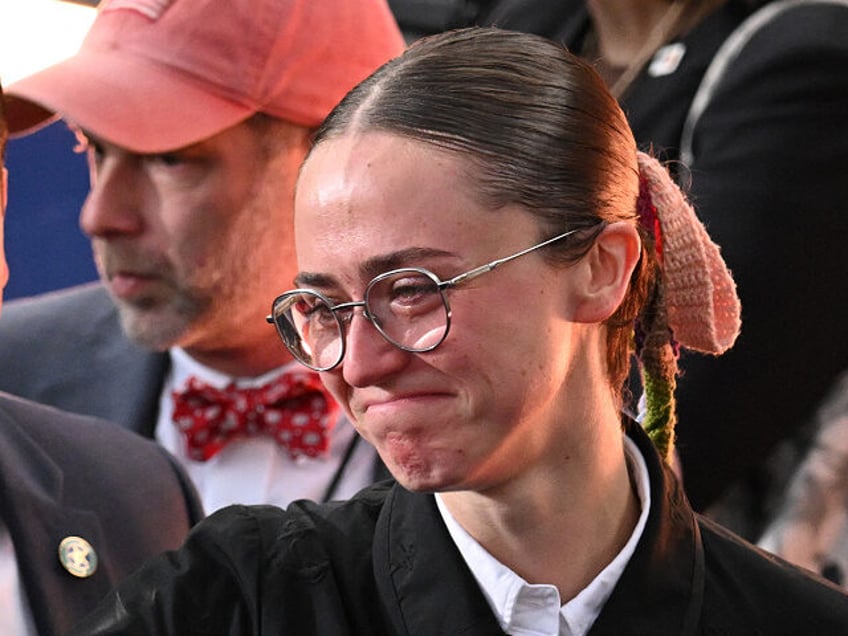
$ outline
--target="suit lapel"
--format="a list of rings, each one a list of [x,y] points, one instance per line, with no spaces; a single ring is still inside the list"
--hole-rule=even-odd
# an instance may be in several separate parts
[[[388,496],[377,523],[374,547],[374,565],[380,597],[396,633],[411,636],[463,635],[476,636],[503,634],[492,611],[443,524],[433,496],[410,493],[396,485]],[[629,422],[629,435],[636,442],[645,458],[650,473],[652,506],[644,533],[631,560],[590,632],[594,636],[627,632],[690,634],[697,630],[704,594],[704,571],[703,552],[696,519],[670,469],[661,462],[650,441],[638,425]]]
[[[22,583],[39,633],[59,633],[77,618],[75,608],[93,606],[111,587],[110,563],[100,554],[98,570],[89,578],[77,578],[63,568],[58,557],[59,542],[69,535],[79,536],[87,540],[96,550],[105,544],[99,522],[91,513],[75,508],[72,502],[63,502],[63,484],[65,476],[52,459],[28,436],[24,427],[0,409],[0,512],[14,544]]]
[[[130,341],[123,333],[116,308],[103,287],[98,285],[79,297],[78,302],[85,302],[86,324],[80,327],[79,340],[74,343],[73,351],[94,351],[94,358],[85,358],[68,359],[62,374],[51,374],[56,384],[48,391],[57,398],[47,398],[47,402],[73,412],[94,415],[117,423],[149,438],[153,437],[158,412],[160,393],[171,361],[167,353],[150,351]]]
[[[437,510],[434,496],[411,493],[396,485],[388,496],[377,523],[374,547],[374,564],[380,596],[395,632],[409,636],[439,636],[443,635],[484,636],[504,635],[498,623],[474,578],[450,537]]]
[[[616,635],[625,632],[643,634],[694,634],[700,619],[704,590],[704,565],[703,550],[696,518],[670,468],[662,463],[650,440],[638,424],[628,421],[628,435],[636,442],[647,464],[651,482],[651,508],[646,526],[635,552],[590,632],[591,636]]]

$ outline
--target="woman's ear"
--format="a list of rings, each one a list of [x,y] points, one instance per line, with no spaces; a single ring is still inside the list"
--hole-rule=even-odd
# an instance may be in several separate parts
[[[568,271],[575,277],[573,290],[576,294],[576,304],[572,319],[578,322],[593,323],[603,322],[614,313],[624,298],[629,286],[631,275],[638,262],[641,251],[641,240],[637,230],[632,224],[624,222],[616,222],[608,225],[603,229],[586,255]]]

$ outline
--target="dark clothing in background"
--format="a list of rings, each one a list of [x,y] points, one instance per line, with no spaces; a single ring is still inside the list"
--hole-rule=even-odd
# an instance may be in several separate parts
[[[162,448],[113,424],[60,411],[0,393],[0,518],[8,531],[15,548],[21,583],[36,627],[41,636],[61,635],[95,606],[112,587],[142,564],[145,559],[181,545],[191,526],[202,518],[200,503],[186,475]],[[67,536],[79,536],[89,542],[97,554],[98,567],[88,578],[77,578],[61,567],[58,550],[60,542]]]

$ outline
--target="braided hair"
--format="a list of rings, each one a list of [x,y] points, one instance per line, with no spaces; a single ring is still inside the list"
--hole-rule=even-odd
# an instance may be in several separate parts
[[[623,112],[594,68],[556,43],[535,35],[489,28],[471,28],[447,32],[416,41],[401,56],[390,61],[357,86],[337,106],[316,133],[314,144],[349,132],[380,131],[403,136],[461,155],[469,166],[467,177],[481,204],[496,210],[508,205],[519,205],[539,220],[539,240],[574,229],[582,230],[571,239],[545,248],[544,257],[552,263],[573,263],[585,255],[606,224],[624,221],[634,225],[642,238],[642,253],[623,302],[606,321],[606,367],[610,386],[621,407],[629,397],[625,388],[634,351],[639,355],[650,411],[644,424],[665,456],[673,443],[674,410],[673,393],[677,366],[666,306],[668,299],[657,243],[663,237],[642,221],[636,205],[650,193],[655,176],[642,175],[635,140]],[[634,338],[634,325],[638,325],[639,338]]]

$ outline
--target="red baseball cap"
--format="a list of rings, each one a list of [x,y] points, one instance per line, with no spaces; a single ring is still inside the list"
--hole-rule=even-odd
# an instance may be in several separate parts
[[[214,135],[260,112],[308,127],[316,127],[346,92],[386,61],[402,53],[404,40],[385,0],[101,0],[97,16],[79,50],[74,56],[6,87],[6,109],[10,132],[24,135],[60,117],[106,140],[139,153],[163,152],[189,145]]]

